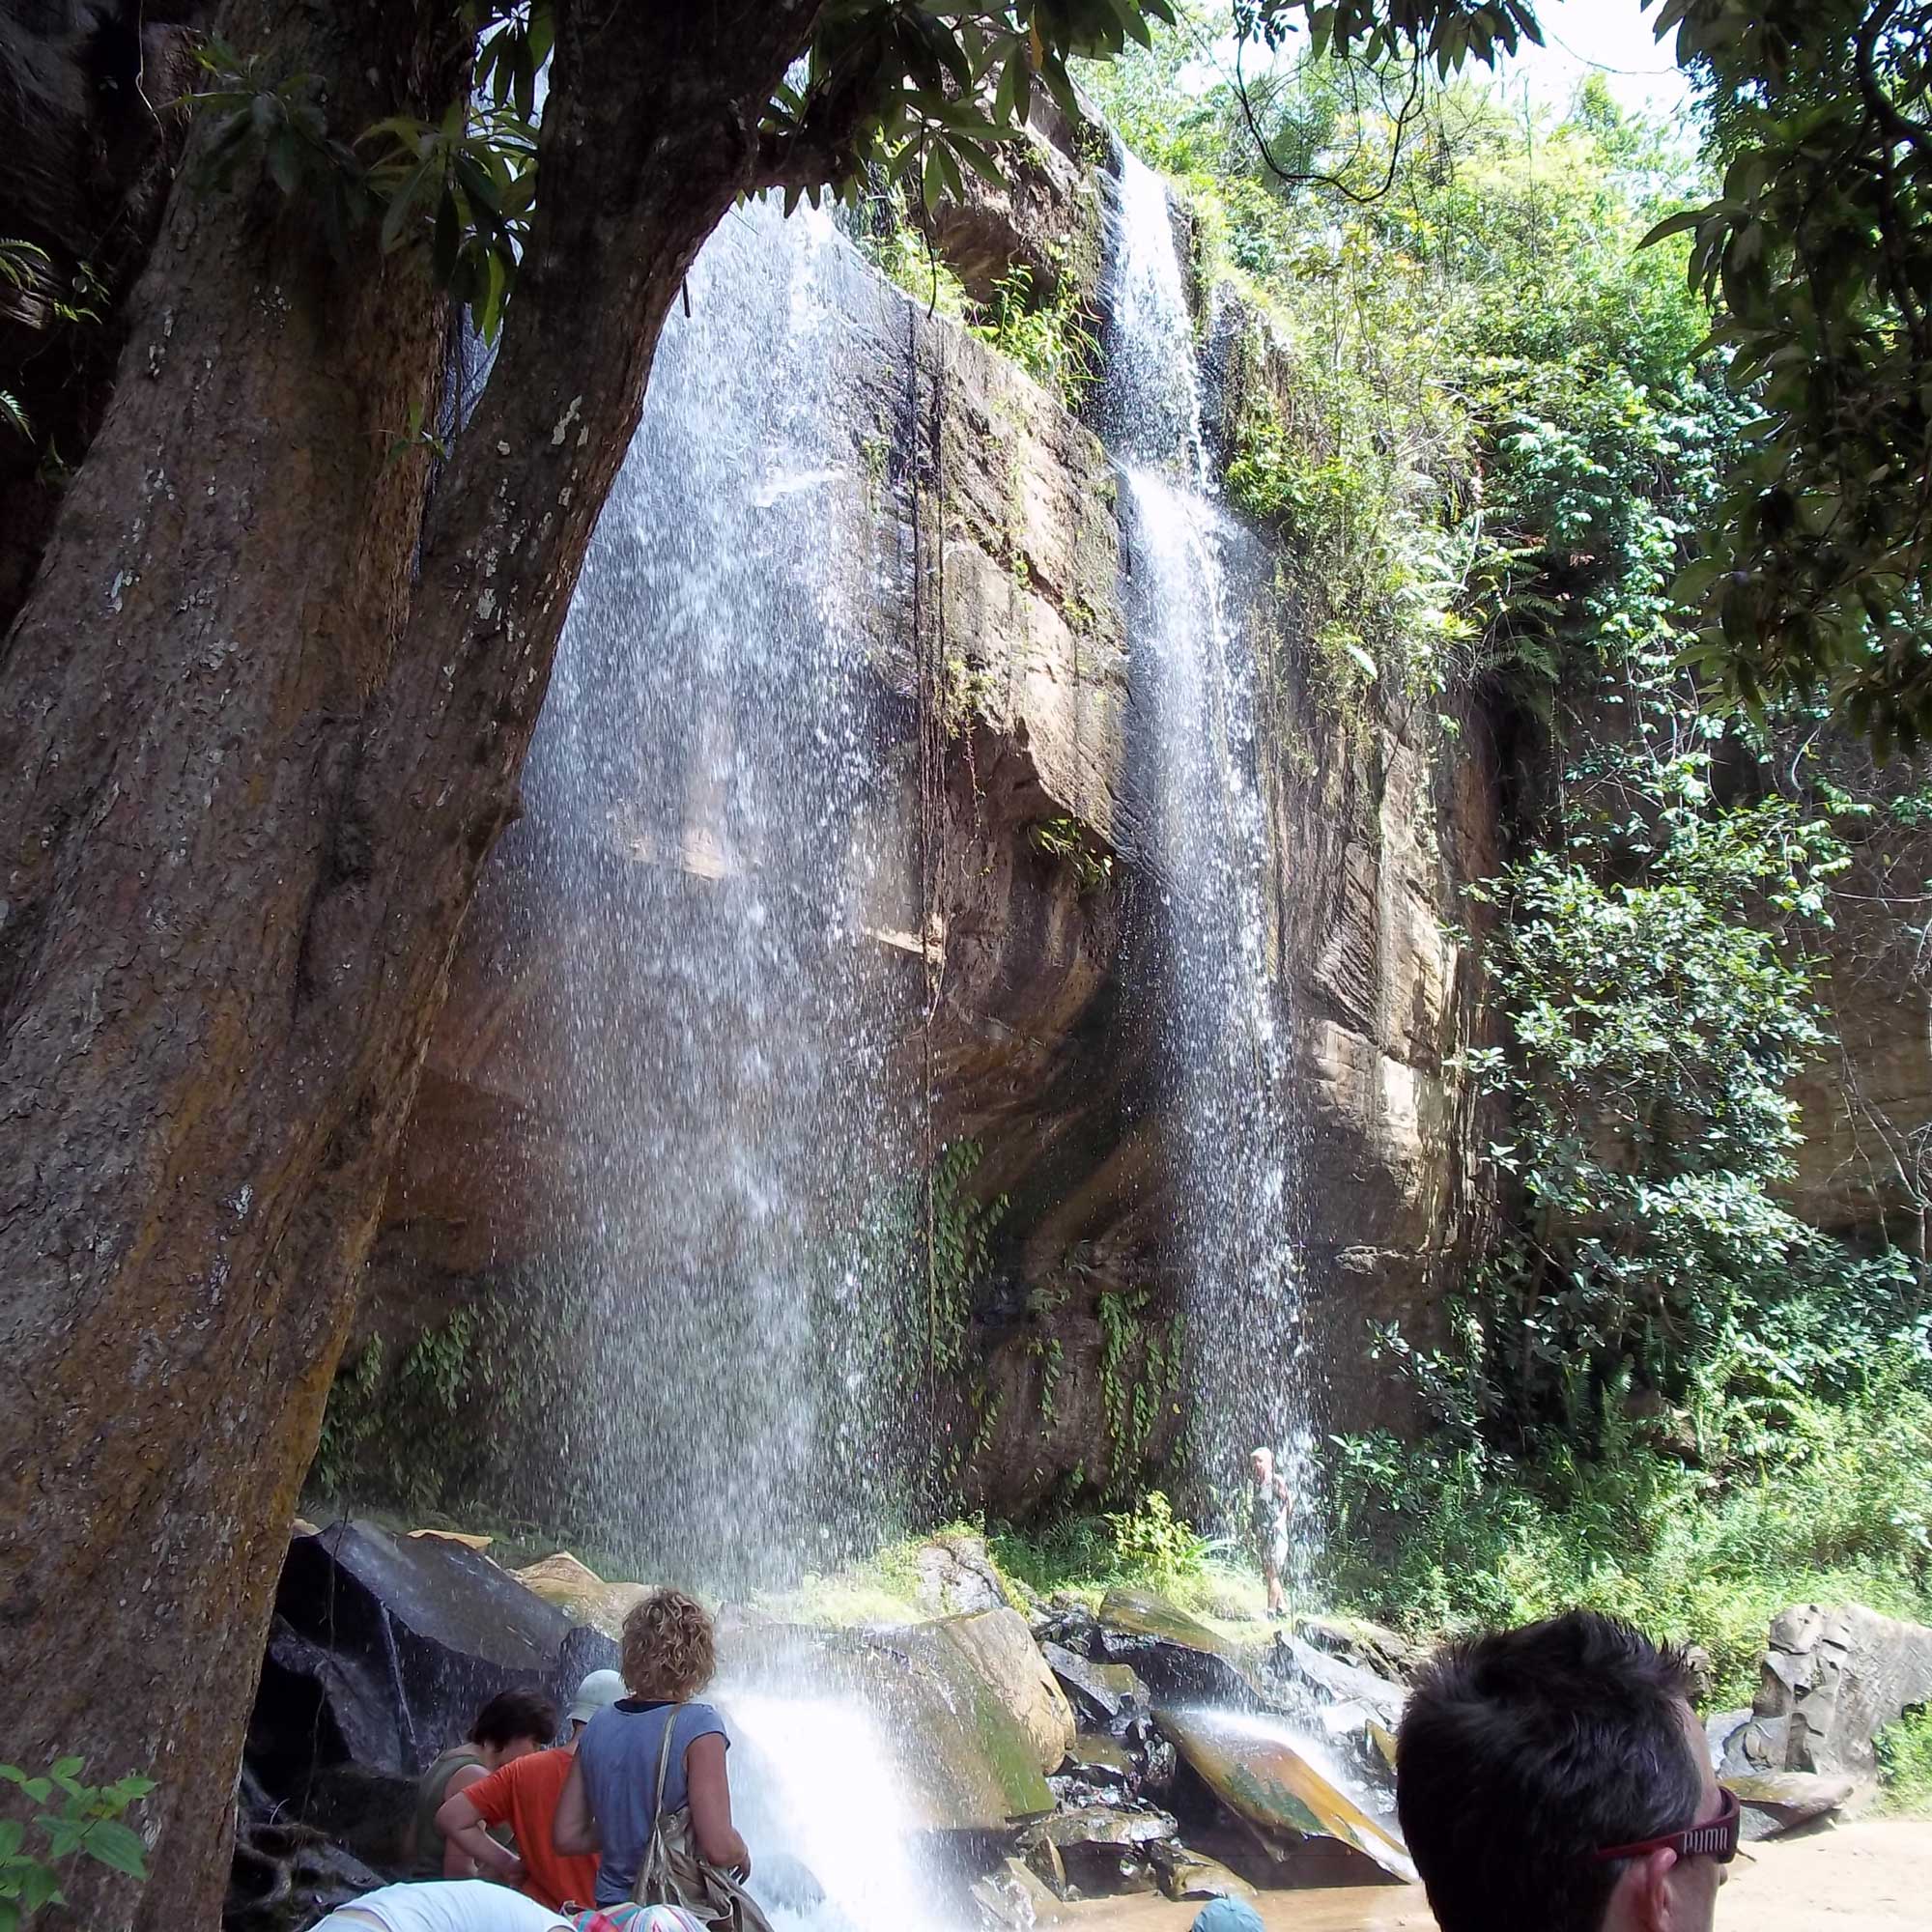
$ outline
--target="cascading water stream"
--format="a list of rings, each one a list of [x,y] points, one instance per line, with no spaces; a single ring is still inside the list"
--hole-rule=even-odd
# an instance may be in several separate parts
[[[1269,1445],[1296,1495],[1293,1573],[1305,1579],[1311,1533],[1312,1435],[1301,1338],[1292,1105],[1283,993],[1268,913],[1269,826],[1259,768],[1254,664],[1231,618],[1225,553],[1233,529],[1212,495],[1194,337],[1165,189],[1157,176],[1124,154],[1114,204],[1103,432],[1124,478],[1136,688],[1151,708],[1148,750],[1157,826],[1162,980],[1157,989],[1173,1099],[1174,1185],[1193,1381],[1191,1453],[1198,1474],[1216,1492],[1236,1487],[1252,1446]]]
[[[909,848],[856,608],[875,508],[857,474],[831,282],[853,270],[827,224],[755,206],[727,219],[692,270],[689,316],[672,314],[658,350],[643,418],[592,542],[524,782],[528,807],[506,867],[529,900],[497,913],[547,935],[542,1000],[512,1019],[549,1117],[565,1123],[561,1202],[532,1305],[560,1387],[529,1449],[556,1473],[550,1514],[634,1568],[724,1594],[793,1580],[878,1534],[891,1500],[896,1384],[881,1293],[865,1277],[858,1233],[882,1179],[914,1164],[907,1108],[885,1077],[905,981],[867,934],[868,908],[902,883]],[[885,1932],[931,1921],[886,1738],[831,1685],[769,1684],[726,1670],[717,1692],[747,1746],[733,1778],[755,1856],[787,1851],[809,1866],[827,1895],[814,1910],[774,1892],[779,1918]]]

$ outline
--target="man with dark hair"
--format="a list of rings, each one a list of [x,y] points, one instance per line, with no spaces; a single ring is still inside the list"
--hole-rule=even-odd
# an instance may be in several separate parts
[[[1738,1802],[1717,1785],[1702,1731],[1690,1707],[1683,1654],[1658,1647],[1626,1622],[1575,1610],[1556,1619],[1447,1646],[1420,1672],[1399,1729],[1397,1780],[1400,1822],[1442,1932],[1711,1932],[1717,1892],[1737,1844]]]

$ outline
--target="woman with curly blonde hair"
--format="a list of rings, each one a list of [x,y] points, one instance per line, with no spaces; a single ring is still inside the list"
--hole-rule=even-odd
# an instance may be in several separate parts
[[[660,1588],[639,1602],[624,1618],[620,1662],[629,1694],[593,1717],[579,1742],[576,1762],[557,1805],[553,1834],[558,1851],[601,1853],[595,1903],[601,1907],[634,1900],[652,1845],[667,1821],[687,1832],[698,1859],[718,1872],[748,1878],[752,1858],[732,1820],[725,1758],[728,1739],[717,1710],[696,1699],[716,1670],[713,1627],[701,1605],[680,1591]]]

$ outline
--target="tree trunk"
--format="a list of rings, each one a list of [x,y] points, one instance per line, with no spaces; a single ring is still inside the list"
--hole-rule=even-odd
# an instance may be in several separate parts
[[[386,453],[438,368],[442,311],[414,266],[319,260],[299,220],[181,188],[139,291],[116,395],[0,662],[0,1759],[35,1768],[71,1751],[99,1777],[146,1769],[161,1785],[138,1816],[154,1851],[147,1884],[77,1874],[68,1892],[89,1928],[213,1926],[225,1872],[232,1792],[285,1535],[462,918],[515,785],[584,548],[638,417],[656,334],[699,244],[754,173],[756,112],[805,42],[820,0],[724,0],[705,6],[560,4],[536,225],[491,386],[425,513],[423,458]],[[404,98],[433,76],[410,9],[259,0],[226,10],[225,37]]]

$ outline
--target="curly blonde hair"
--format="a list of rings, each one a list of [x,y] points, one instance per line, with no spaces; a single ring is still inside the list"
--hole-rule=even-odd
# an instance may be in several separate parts
[[[713,1624],[699,1603],[678,1590],[658,1589],[636,1604],[624,1618],[621,1639],[621,1671],[630,1693],[646,1700],[679,1702],[688,1701],[711,1680],[716,1666]]]

